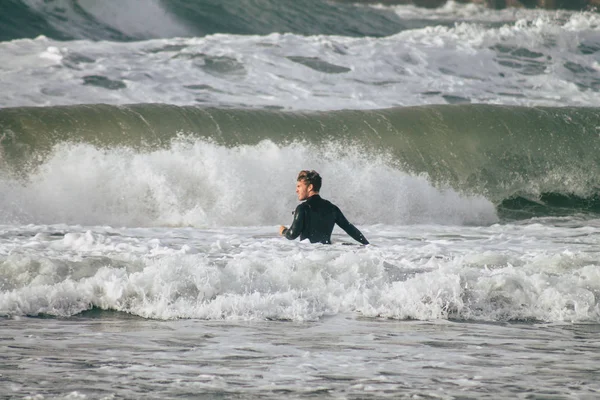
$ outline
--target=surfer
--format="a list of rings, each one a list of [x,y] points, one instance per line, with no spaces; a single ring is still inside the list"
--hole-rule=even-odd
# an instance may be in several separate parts
[[[308,238],[311,243],[316,243],[331,244],[331,234],[335,224],[336,224],[355,240],[365,245],[369,243],[362,233],[353,225],[347,220],[339,208],[327,200],[320,197],[319,192],[322,182],[321,176],[314,170],[310,171],[304,170],[299,173],[297,180],[296,191],[299,200],[305,202],[298,205],[294,213],[294,218],[291,227],[280,226],[279,232],[288,239],[293,240],[300,236],[300,241]]]

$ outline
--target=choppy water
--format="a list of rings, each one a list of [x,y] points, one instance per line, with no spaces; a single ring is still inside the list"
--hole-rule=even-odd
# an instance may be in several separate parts
[[[246,35],[228,31],[199,36],[161,31],[153,27],[151,18],[137,23],[152,31],[141,40],[127,42],[99,40],[90,31],[66,41],[47,36],[0,42],[1,72],[4,79],[0,102],[2,107],[90,103],[126,104],[152,102],[187,105],[326,110],[347,108],[358,109],[445,103],[482,103],[536,106],[594,106],[598,104],[598,40],[599,18],[596,13],[578,13],[559,11],[493,11],[482,8],[456,5],[437,11],[422,11],[409,7],[385,8],[385,14],[404,22],[419,21],[414,28],[397,29],[385,36],[332,34],[325,29],[307,34],[289,27]],[[360,21],[371,8],[345,5],[353,12],[349,15]],[[104,2],[102,7],[88,1],[76,2],[94,9],[105,7],[108,15],[116,14],[108,5],[116,2]],[[140,20],[145,16],[124,8],[118,12]],[[61,29],[77,29],[61,22]],[[133,8],[137,2],[129,0],[124,3]],[[146,2],[143,11],[158,2]],[[173,15],[163,10],[164,19]],[[311,0],[310,5],[327,3]],[[320,21],[309,20],[316,28]],[[92,23],[86,23],[86,29],[93,29]],[[335,26],[343,26],[344,21],[337,21]],[[158,25],[163,26],[168,22],[159,20]]]
[[[595,298],[600,290],[600,274],[597,267],[600,224],[596,221],[547,220],[530,223],[466,227],[431,225],[390,226],[374,225],[362,227],[373,246],[313,245],[281,240],[268,228],[224,228],[206,231],[193,228],[128,228],[48,226],[2,227],[1,244],[4,254],[1,306],[4,317],[1,339],[4,348],[2,373],[3,398],[139,398],[212,397],[255,398],[414,398],[516,398],[594,398],[600,389],[597,380],[599,310]],[[333,239],[344,240],[341,231]]]
[[[279,1],[68,1],[6,0],[0,9],[0,399],[226,398],[389,398],[592,399],[598,397],[600,298],[599,140],[598,81],[599,19],[596,13],[531,10],[494,10],[451,2],[436,11],[409,6],[376,6],[308,0],[284,4]],[[368,246],[346,245],[352,239],[337,229],[330,247],[279,238],[278,225],[291,223],[296,172],[316,168],[324,177],[322,196],[335,202],[372,243]]]
[[[597,397],[598,327],[586,325],[529,325],[410,321],[357,320],[338,316],[301,324],[260,322],[250,323],[183,320],[169,323],[99,315],[62,321],[50,320],[38,321],[26,319],[4,323],[3,336],[10,336],[3,354],[3,386],[9,396],[34,398],[44,392],[44,398],[262,398],[268,399],[347,398],[566,398],[591,399]]]

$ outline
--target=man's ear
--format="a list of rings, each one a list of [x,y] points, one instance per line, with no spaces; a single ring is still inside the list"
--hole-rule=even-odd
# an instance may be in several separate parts
[[[307,187],[307,191],[310,192],[314,190],[314,188],[313,184],[309,184]]]

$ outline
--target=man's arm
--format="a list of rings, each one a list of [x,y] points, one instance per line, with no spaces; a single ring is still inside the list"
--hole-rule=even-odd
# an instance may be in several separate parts
[[[354,225],[349,222],[338,207],[336,207],[336,224],[355,240],[365,245],[369,244],[368,240],[364,236]]]
[[[305,213],[303,209],[302,204],[297,206],[297,207],[294,213],[294,218],[292,224],[290,228],[282,227],[280,229],[280,233],[288,239],[293,240],[297,238],[301,233],[304,227]]]

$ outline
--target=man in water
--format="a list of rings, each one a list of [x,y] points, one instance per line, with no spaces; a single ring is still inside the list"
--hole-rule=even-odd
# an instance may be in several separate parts
[[[338,207],[326,200],[320,197],[319,192],[322,182],[321,176],[315,171],[302,170],[298,175],[296,187],[296,191],[299,201],[306,201],[298,205],[294,213],[293,223],[289,229],[284,226],[280,226],[279,232],[288,239],[293,240],[300,236],[300,240],[309,239],[311,243],[316,243],[331,244],[331,236],[335,223],[349,235],[357,241],[365,245],[369,243],[362,233],[353,225],[348,221]]]

